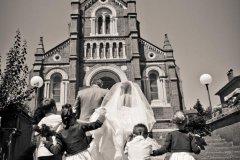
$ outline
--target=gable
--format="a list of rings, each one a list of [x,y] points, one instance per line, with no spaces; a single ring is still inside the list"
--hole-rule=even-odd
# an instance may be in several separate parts
[[[139,38],[140,52],[144,58],[145,59],[148,61],[164,60],[166,58],[166,54],[163,50],[147,41],[141,38]]]
[[[119,6],[120,8],[127,9],[127,3],[123,0],[82,0],[81,3],[81,8],[84,12],[85,11],[90,8],[94,5],[96,4],[99,5],[110,5],[108,4],[112,5],[115,4],[115,6]]]
[[[48,51],[44,54],[43,63],[46,64],[51,63],[55,64],[64,63],[68,63],[69,61],[69,55],[70,47],[69,49],[70,44],[70,40],[69,39],[65,41]]]

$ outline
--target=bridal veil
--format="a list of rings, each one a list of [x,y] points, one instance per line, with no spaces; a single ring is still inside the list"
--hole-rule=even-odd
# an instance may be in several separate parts
[[[128,81],[127,82],[123,82],[115,84],[110,90],[105,97],[100,108],[102,107],[106,109],[106,120],[101,128],[93,132],[94,142],[95,148],[97,151],[97,153],[93,153],[96,160],[100,160],[101,158],[105,160],[125,160],[123,152],[124,150],[124,146],[126,142],[128,137],[132,132],[134,125],[141,123],[146,125],[149,131],[151,130],[155,122],[154,114],[149,104],[141,90],[139,86],[135,83]],[[96,120],[98,116],[98,111],[97,109],[91,118],[91,122],[92,121]]]

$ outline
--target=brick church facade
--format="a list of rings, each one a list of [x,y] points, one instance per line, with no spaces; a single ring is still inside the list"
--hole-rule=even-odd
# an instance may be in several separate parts
[[[129,80],[137,83],[142,89],[153,109],[158,123],[155,128],[164,130],[168,127],[172,114],[177,110],[185,110],[182,93],[181,81],[179,78],[179,70],[175,63],[173,54],[173,50],[166,34],[165,37],[163,48],[158,47],[141,37],[139,23],[137,19],[136,4],[136,0],[71,0],[71,20],[69,37],[63,42],[48,51],[44,51],[44,46],[43,39],[41,38],[35,54],[35,60],[33,68],[33,75],[40,75],[44,80],[44,84],[39,93],[39,97],[55,98],[59,110],[63,104],[68,103],[73,104],[78,90],[83,88],[89,86],[94,79],[101,79],[104,83],[104,88],[110,89],[113,84]]]

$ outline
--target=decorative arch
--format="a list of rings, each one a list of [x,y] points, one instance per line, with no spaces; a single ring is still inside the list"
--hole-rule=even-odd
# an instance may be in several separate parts
[[[110,5],[100,5],[102,6],[98,6],[92,10],[91,15],[91,17],[95,17],[96,11],[102,8],[106,8],[110,10],[111,10],[113,18],[114,17],[118,16],[117,15],[117,13],[114,7]]]
[[[146,68],[144,72],[144,76],[146,77],[146,82],[145,84],[148,89],[148,93],[151,101],[151,106],[156,107],[169,107],[170,105],[167,101],[166,87],[166,83],[165,72],[158,66],[150,66]]]
[[[61,110],[61,106],[66,103],[67,103],[67,90],[69,81],[68,79],[68,75],[64,70],[57,68],[56,68],[51,70],[46,74],[45,78],[44,87],[44,97],[47,98],[54,98],[52,93],[53,93],[54,88],[53,86],[54,84],[52,83],[57,83],[53,81],[57,74],[57,76],[61,77],[61,82],[60,80],[58,85],[57,92],[61,93],[60,94],[56,101],[57,109],[59,111]],[[55,90],[56,92],[56,87]]]
[[[158,72],[159,77],[164,77],[165,75],[165,73],[160,67],[156,66],[151,66],[147,68],[146,67],[145,74],[145,75],[148,79],[149,75],[149,72],[154,71]]]
[[[68,75],[64,70],[60,69],[53,69],[49,71],[45,77],[45,80],[50,80],[52,75],[55,73],[57,73],[61,74],[63,80],[67,80],[68,79]]]
[[[113,6],[105,4],[104,5],[98,6],[93,9],[91,13],[91,31],[90,36],[100,36],[105,35],[114,36],[118,35],[117,28],[117,14],[116,10]]]
[[[86,75],[84,79],[84,83],[86,86],[90,86],[91,78],[92,80],[93,76],[102,71],[109,71],[114,73],[119,76],[121,82],[127,81],[128,79],[126,75],[118,66],[114,65],[106,66],[97,65],[93,67]]]

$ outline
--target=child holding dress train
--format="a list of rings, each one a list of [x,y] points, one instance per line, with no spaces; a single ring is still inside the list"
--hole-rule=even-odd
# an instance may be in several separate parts
[[[90,154],[88,150],[87,149],[89,146],[88,140],[86,134],[87,131],[94,130],[102,126],[103,123],[105,119],[104,112],[103,110],[100,115],[97,120],[97,121],[89,123],[83,124],[85,123],[77,123],[76,120],[75,115],[72,110],[71,104],[67,104],[62,107],[62,111],[61,115],[63,124],[64,124],[64,128],[61,130],[56,134],[56,139],[57,143],[55,146],[52,142],[48,141],[44,141],[45,147],[49,149],[53,154],[58,154],[63,152],[67,152],[66,160],[73,160],[77,159],[82,160],[90,160],[92,159]]]
[[[165,153],[170,152],[172,153],[169,160],[195,160],[193,156],[190,153],[192,152],[196,154],[199,154],[201,150],[197,143],[197,142],[193,135],[192,135],[185,130],[185,126],[187,121],[186,117],[182,111],[177,111],[179,112],[176,112],[173,118],[173,121],[176,125],[178,129],[178,130],[168,133],[164,144],[162,147],[156,150],[154,150],[152,156],[156,156],[161,155]]]

